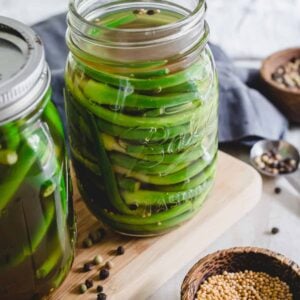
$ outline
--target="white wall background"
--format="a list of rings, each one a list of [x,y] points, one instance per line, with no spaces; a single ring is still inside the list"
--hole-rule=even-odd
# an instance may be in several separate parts
[[[2,15],[16,19],[30,25],[45,19],[50,16],[54,15],[67,10],[68,0],[0,0],[0,15]]]
[[[274,51],[282,48],[294,46],[300,46],[300,0],[207,0],[208,6],[208,16],[207,18],[211,28],[211,41],[221,45],[227,52],[232,57],[238,60],[243,59],[260,59]],[[28,24],[33,24],[55,14],[66,11],[68,4],[68,0],[0,0],[0,14],[14,18]]]

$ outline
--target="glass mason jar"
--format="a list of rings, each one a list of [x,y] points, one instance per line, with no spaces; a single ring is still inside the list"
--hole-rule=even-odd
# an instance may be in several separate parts
[[[71,188],[68,173],[68,164],[64,140],[63,126],[55,106],[51,101],[50,76],[49,70],[45,60],[43,47],[39,38],[31,29],[20,23],[0,16],[0,59],[0,68],[1,72],[0,85],[0,296],[1,300],[23,300],[40,299],[59,286],[67,275],[72,263],[74,254],[74,217],[71,198]]]
[[[71,151],[80,191],[91,211],[114,230],[127,235],[146,236],[167,232],[193,217],[200,209],[213,184],[216,166],[218,115],[218,83],[212,54],[207,44],[209,28],[204,19],[206,7],[204,0],[124,1],[73,0],[70,4],[68,19],[67,43],[70,51],[66,68],[66,105]]]

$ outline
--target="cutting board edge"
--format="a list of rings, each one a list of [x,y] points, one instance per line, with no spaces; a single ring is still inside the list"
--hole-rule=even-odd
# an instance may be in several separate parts
[[[183,260],[178,259],[179,264],[166,274],[163,274],[164,268],[159,268],[160,260],[164,260],[163,254],[156,262],[159,264],[146,270],[147,276],[152,276],[154,280],[158,279],[158,283],[144,278],[146,272],[139,272],[139,276],[135,276],[135,280],[131,280],[129,273],[136,259],[142,260],[147,256],[144,252],[148,252],[150,248],[155,249],[158,240],[154,237],[153,248],[148,246],[144,247],[147,242],[143,242],[139,243],[132,240],[129,242],[131,248],[127,249],[124,257],[119,258],[118,262],[123,265],[115,268],[107,282],[104,282],[105,290],[111,300],[142,300],[151,295],[170,278],[179,271],[179,267],[181,268],[186,265],[226,230],[232,226],[255,206],[258,202],[260,198],[262,181],[260,176],[252,167],[241,161],[219,150],[219,163],[218,168],[221,168],[225,173],[227,169],[237,174],[237,172],[243,172],[243,179],[247,173],[246,179],[248,183],[247,187],[239,194],[248,199],[251,205],[241,205],[243,202],[236,199],[227,205],[222,204],[228,212],[234,205],[236,200],[241,206],[241,214],[233,219],[228,220],[228,224],[223,225],[221,230],[209,232],[205,229],[199,229],[196,234],[201,234],[201,231],[209,235],[209,239],[201,241],[201,247],[198,247],[193,253]],[[78,282],[77,275],[72,276],[73,280],[64,283],[62,292],[55,291],[53,297],[49,298],[53,300],[82,299],[90,300],[95,299],[95,294],[90,292],[84,295],[80,295],[74,294],[74,288],[77,288]],[[210,209],[205,213],[208,219],[204,224],[219,223],[216,221],[223,214],[214,212],[212,221],[209,217]],[[125,285],[112,286],[116,277],[121,278],[123,273]],[[218,186],[222,188],[228,186],[226,176],[222,176],[224,181]],[[83,258],[81,255],[81,259],[77,260],[76,266],[82,264]],[[216,201],[211,201],[210,210],[214,206]],[[172,236],[178,234],[176,230],[170,233]],[[84,252],[87,258],[91,257],[88,252]],[[66,293],[72,287],[73,293]],[[172,246],[172,238],[167,243]],[[80,203],[76,196],[76,204]],[[102,251],[101,244],[98,251]],[[226,197],[222,192],[221,197]],[[144,251],[141,255],[138,251]],[[126,264],[121,263],[123,259]],[[191,223],[197,219],[192,219]],[[231,182],[228,187],[232,186]],[[111,242],[115,243],[115,239]],[[130,256],[126,258],[126,254]],[[137,291],[137,285],[139,288]],[[234,177],[239,178],[239,176]]]
[[[125,300],[123,299],[132,300],[143,300],[150,296],[156,290],[160,287],[168,280],[177,273],[177,270],[182,268],[187,264],[201,252],[210,244],[220,236],[227,230],[233,226],[243,217],[253,209],[260,201],[262,193],[262,179],[258,172],[251,166],[223,152],[219,153],[230,159],[234,160],[234,162],[240,164],[249,174],[252,179],[246,189],[242,190],[240,197],[248,198],[251,205],[242,204],[240,208],[241,208],[242,213],[234,219],[228,220],[227,223],[223,223],[222,230],[214,235],[212,230],[208,240],[203,247],[197,249],[187,258],[183,260],[179,260],[180,266],[177,263],[176,270],[171,271],[163,279],[153,283],[146,280],[141,286],[142,276],[139,277],[134,281],[127,284],[126,291],[122,290],[118,293],[114,292],[114,296],[110,299],[117,300]],[[126,266],[126,269],[119,271],[119,277],[124,272],[126,277],[129,272],[128,272],[132,265],[138,264],[140,260],[145,260],[150,251],[145,252],[147,253],[141,253],[138,258],[138,259],[131,262]],[[224,214],[224,210],[222,211],[215,211],[206,222],[207,224],[217,223],[220,215]],[[147,275],[150,277],[157,278],[156,266],[151,265],[151,271],[147,270]],[[235,204],[241,204],[237,199],[235,202],[231,202],[226,206],[226,210],[230,211]],[[139,291],[135,291],[134,288],[130,289],[131,285],[140,287]],[[176,230],[168,234],[174,236],[177,230]],[[163,261],[165,256],[161,256],[158,261]],[[132,294],[128,294],[128,291],[132,291]],[[172,255],[170,250],[168,256]],[[199,232],[201,232],[202,228],[199,228]],[[161,279],[162,273],[159,274]],[[201,224],[203,228],[205,224]],[[152,290],[148,290],[149,286]],[[193,220],[188,223],[193,223]]]

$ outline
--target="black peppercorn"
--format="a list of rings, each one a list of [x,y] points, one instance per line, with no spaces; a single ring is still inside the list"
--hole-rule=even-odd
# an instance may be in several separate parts
[[[103,286],[102,285],[98,285],[97,288],[97,292],[99,293],[103,292]]]
[[[103,280],[109,277],[109,270],[105,268],[103,269],[101,269],[99,273],[99,279],[102,280]]]
[[[280,194],[281,192],[281,188],[277,187],[274,189],[275,194]]]
[[[97,300],[106,300],[107,298],[106,294],[104,293],[99,293],[97,296]]]
[[[85,282],[86,287],[89,289],[89,288],[93,287],[93,280],[91,279],[87,279]]]
[[[150,15],[154,15],[156,13],[155,10],[150,9],[150,10],[147,11],[147,14]]]
[[[271,232],[274,236],[275,235],[279,233],[279,228],[275,227],[274,226],[271,230]]]
[[[92,267],[92,264],[90,263],[85,263],[83,267],[83,271],[86,272],[87,272],[91,271]]]
[[[116,251],[116,254],[119,255],[123,255],[125,252],[125,250],[123,246],[119,246]]]

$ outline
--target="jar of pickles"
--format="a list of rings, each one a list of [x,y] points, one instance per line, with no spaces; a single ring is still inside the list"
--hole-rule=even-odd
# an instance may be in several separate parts
[[[118,232],[129,235],[144,236],[161,234],[175,228],[192,217],[199,211],[213,184],[216,168],[218,115],[218,83],[212,54],[207,44],[209,29],[204,19],[206,7],[204,0],[122,1],[72,0],[69,7],[67,41],[70,52],[66,68],[66,103],[71,152],[80,190],[90,210],[105,223]]]
[[[59,286],[67,275],[73,261],[74,249],[74,219],[64,137],[63,127],[57,111],[51,100],[50,75],[48,67],[45,61],[43,47],[40,39],[31,29],[20,23],[0,16],[0,238],[0,300],[23,300],[40,299]]]

